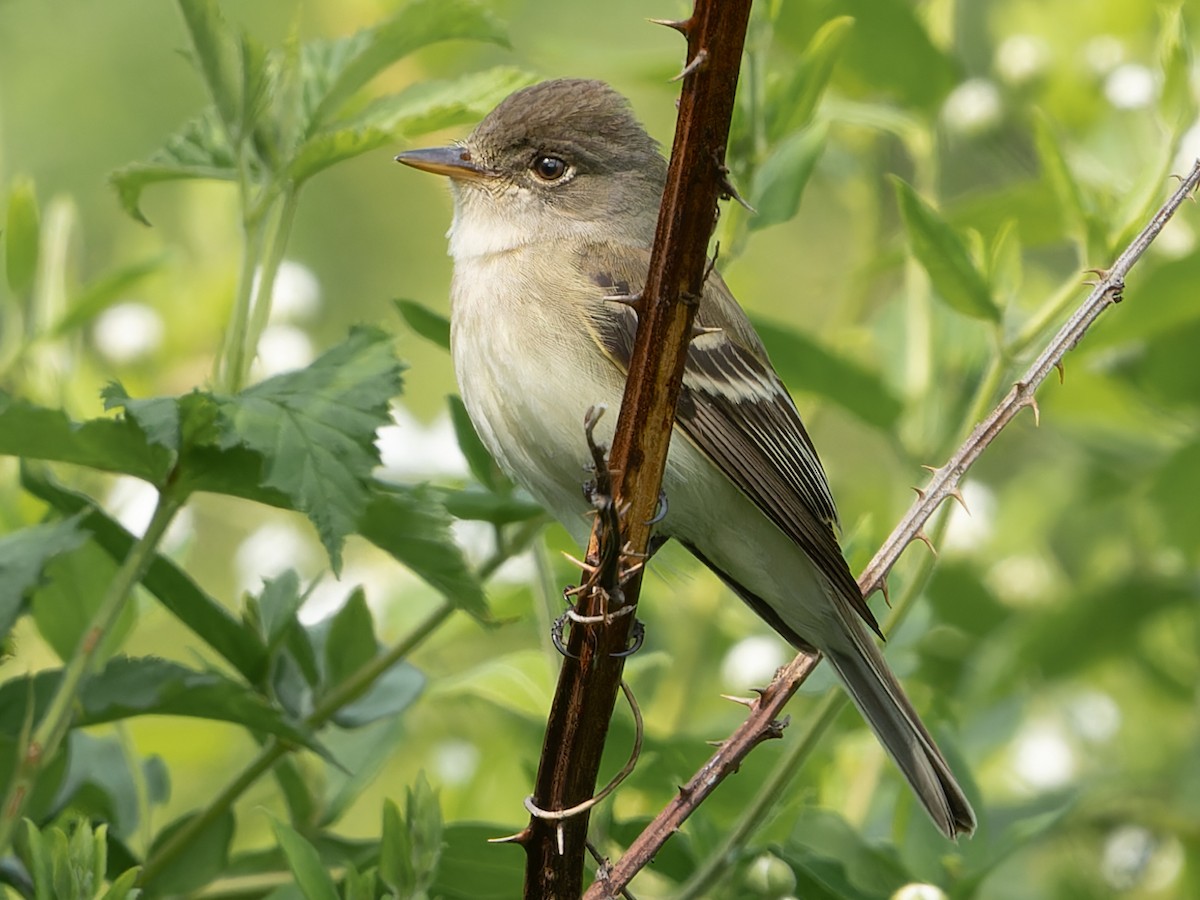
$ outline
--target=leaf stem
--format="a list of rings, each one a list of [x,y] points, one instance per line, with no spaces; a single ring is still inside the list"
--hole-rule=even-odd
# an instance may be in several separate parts
[[[288,244],[298,205],[298,189],[293,188],[285,191],[277,212],[269,216],[264,249],[248,325],[240,334],[242,345],[240,360],[242,368],[237,372],[239,387],[248,381],[250,368],[254,360],[259,342],[268,322],[273,296],[274,283]]]
[[[218,392],[233,394],[242,387],[242,372],[247,369],[245,335],[248,329],[256,292],[255,277],[266,236],[267,224],[262,218],[247,218],[243,222],[243,253],[232,314],[225,335],[222,352],[216,363],[215,381]]]
[[[23,748],[0,810],[0,854],[9,847],[26,801],[33,789],[36,778],[44,763],[52,759],[69,730],[79,692],[93,668],[98,650],[120,615],[133,588],[141,579],[171,521],[183,504],[181,499],[167,491],[160,494],[157,506],[145,533],[134,545],[111,581],[99,607],[89,623],[73,656],[67,661],[57,688],[48,708],[34,731],[27,747]]]

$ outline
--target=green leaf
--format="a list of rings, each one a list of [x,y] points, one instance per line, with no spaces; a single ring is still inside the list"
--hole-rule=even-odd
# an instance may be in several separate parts
[[[264,587],[257,600],[262,636],[270,653],[280,644],[288,629],[297,622],[296,615],[305,598],[305,594],[301,593],[298,573],[293,569],[289,569],[273,579],[264,579]]]
[[[504,525],[533,519],[545,513],[541,506],[522,493],[498,494],[476,488],[454,489],[432,487],[431,491],[439,500],[449,514],[457,519],[483,521],[498,525]]]
[[[4,232],[7,282],[14,294],[21,296],[28,294],[32,287],[38,264],[40,237],[40,220],[37,200],[33,181],[27,178],[14,179],[9,195],[6,224]]]
[[[447,350],[450,348],[450,323],[449,319],[415,301],[407,299],[399,299],[394,302],[400,314],[412,330],[422,337]]]
[[[143,162],[130,163],[110,173],[109,182],[117,192],[121,206],[130,216],[144,224],[150,224],[140,209],[140,200],[143,190],[150,185],[170,181],[194,179],[236,181],[238,177],[237,161],[214,111],[210,109],[169,138],[165,145]]]
[[[142,870],[141,866],[136,866],[127,870],[111,883],[109,887],[101,896],[101,900],[130,900],[137,897],[141,892],[135,887]]]
[[[376,893],[375,887],[376,879],[376,871],[372,868],[360,874],[353,866],[348,866],[343,875],[342,887],[344,900],[374,900]]]
[[[0,639],[7,634],[38,586],[45,581],[47,564],[61,555],[71,552],[87,541],[87,533],[80,528],[81,516],[73,516],[59,522],[35,526],[18,531],[0,538]]]
[[[1062,150],[1062,140],[1045,112],[1038,110],[1034,117],[1034,142],[1044,178],[1057,198],[1067,225],[1075,232],[1076,238],[1082,242],[1086,241],[1086,224],[1087,212],[1082,190],[1071,169]]]
[[[752,321],[781,377],[790,389],[812,392],[828,399],[874,427],[888,429],[894,427],[903,409],[903,402],[893,394],[879,375],[844,357],[832,353],[825,345],[790,327],[754,316]]]
[[[416,874],[413,869],[410,840],[398,807],[391,799],[385,799],[384,804],[383,821],[380,845],[379,876],[380,880],[391,889],[394,894],[403,897],[411,897],[416,889]]]
[[[242,81],[238,35],[224,17],[216,0],[177,0],[190,37],[193,51],[193,58],[219,114],[231,134],[236,133],[240,121],[241,99],[240,85]]]
[[[327,872],[315,847],[290,826],[271,816],[270,821],[277,840],[297,883],[307,900],[339,900],[335,886],[332,879]]]
[[[755,172],[751,190],[750,203],[758,213],[749,219],[750,230],[756,230],[787,221],[795,215],[804,189],[824,148],[828,127],[822,124],[794,133],[779,144]]]
[[[170,257],[166,252],[131,264],[120,266],[94,280],[68,302],[68,311],[50,328],[49,333],[54,336],[67,335],[85,325],[114,303],[128,295],[131,289],[146,278],[162,269]]]
[[[1160,6],[1159,10],[1162,20],[1158,51],[1158,60],[1162,75],[1162,86],[1158,110],[1161,118],[1169,132],[1175,133],[1189,126],[1196,119],[1197,105],[1192,83],[1193,61],[1192,46],[1188,36],[1181,3]]]
[[[237,622],[223,606],[201,590],[188,575],[167,557],[156,554],[140,583],[170,612],[231,664],[251,683],[258,683],[266,671],[266,649],[254,633]],[[125,559],[137,539],[125,528],[97,508],[88,497],[62,488],[23,465],[20,479],[24,488],[65,515],[85,514],[81,524],[113,561]]]
[[[403,8],[391,19],[375,27],[335,41],[318,41],[307,44],[302,48],[301,63],[303,72],[306,116],[311,133],[335,116],[346,101],[384,69],[403,57],[428,44],[453,39],[478,40],[508,46],[507,38],[501,25],[488,9],[472,0],[417,0]]]
[[[928,274],[938,296],[955,310],[970,317],[1000,322],[1000,312],[993,300],[987,282],[971,260],[964,241],[948,223],[906,183],[893,177],[901,213],[907,230],[912,253]]]
[[[819,101],[828,86],[836,62],[854,26],[855,20],[850,16],[841,16],[829,20],[816,31],[804,51],[799,64],[793,68],[791,76],[768,88],[766,117],[768,139],[774,143],[784,135],[805,127],[811,122]]]
[[[68,660],[78,652],[83,641],[89,634],[92,620],[102,603],[109,584],[116,574],[119,565],[93,541],[88,541],[73,550],[55,558],[46,569],[47,582],[32,596],[30,610],[39,632],[62,661]],[[126,603],[114,625],[103,636],[96,652],[98,660],[105,660],[117,652],[136,623],[137,603]]]
[[[230,848],[235,830],[235,819],[233,813],[227,810],[218,816],[189,841],[187,851],[178,855],[169,867],[162,870],[152,883],[155,896],[188,894],[203,887],[225,872],[228,865]],[[146,858],[151,858],[182,829],[190,824],[200,813],[189,813],[169,824],[157,834]]]
[[[422,770],[418,775],[416,783],[406,791],[406,821],[413,869],[420,890],[424,890],[430,885],[439,865],[442,847],[443,823],[438,798]]]
[[[319,811],[319,819],[315,824],[323,828],[337,822],[370,786],[402,740],[405,724],[401,718],[394,717],[350,730],[328,727],[322,730],[322,741],[340,765],[326,767],[323,785],[324,794]]]
[[[265,464],[260,483],[287,496],[295,509],[306,514],[315,525],[336,573],[341,567],[341,547],[345,536],[353,532],[370,499],[366,483],[379,460],[374,440],[376,430],[389,422],[388,403],[401,390],[401,366],[392,354],[390,338],[378,329],[356,328],[345,342],[330,350],[305,369],[273,377],[232,397],[217,397],[221,448],[246,447],[261,455]]]
[[[131,418],[141,429],[150,444],[156,444],[174,452],[179,450],[181,441],[179,408],[176,399],[166,397],[137,399],[131,398],[120,383],[115,381],[109,383],[101,392],[105,410],[123,409],[127,418]]]
[[[459,607],[477,618],[486,620],[489,616],[482,586],[467,564],[450,531],[451,520],[431,489],[423,486],[414,487],[390,486],[385,490],[376,490],[357,528],[361,535],[408,567]]]
[[[34,886],[35,892],[35,900],[53,900],[53,867],[50,849],[44,836],[34,823],[28,819],[23,819],[17,831],[15,842],[15,850],[25,867]]]
[[[521,895],[524,872],[524,855],[507,846],[490,846],[487,841],[505,830],[499,824],[448,824],[443,833],[444,846],[438,871],[430,890],[431,895],[450,900],[507,900]]]
[[[56,798],[61,806],[69,805],[77,813],[96,820],[101,819],[109,822],[116,835],[131,835],[137,833],[141,811],[137,783],[132,767],[139,764],[129,758],[119,739],[114,736],[96,737],[78,729],[69,735],[70,749],[68,765]]]
[[[63,411],[37,406],[14,398],[0,390],[0,454],[62,462],[132,475],[154,484],[160,484],[170,469],[171,455],[162,447],[151,444],[136,423],[124,420],[96,419],[80,423],[71,421]]]
[[[451,126],[476,122],[512,92],[531,83],[534,79],[523,71],[510,67],[498,67],[450,81],[422,82],[399,94],[381,98],[371,103],[350,120],[336,122],[310,136],[294,157],[288,168],[289,175],[298,185],[320,171],[345,160],[410,137]]]
[[[406,661],[399,661],[375,680],[365,694],[353,702],[341,708],[332,718],[336,724],[347,729],[357,729],[381,720],[398,716],[416,701],[425,687],[426,679],[422,672]]]
[[[456,395],[450,395],[447,400],[451,418],[459,447],[467,461],[470,471],[481,484],[494,493],[498,488],[508,486],[491,455],[480,439],[469,416],[461,398]]]
[[[358,586],[332,618],[324,647],[326,685],[332,687],[340,684],[376,655],[378,648],[374,630],[374,623],[362,588]]]
[[[80,709],[74,724],[80,727],[116,721],[139,715],[174,715],[232,722],[322,752],[310,733],[247,686],[216,673],[193,670],[176,663],[153,657],[117,657],[87,681],[79,696]],[[31,686],[39,714],[44,711],[61,676],[61,670],[46,670],[35,675],[11,679],[0,686],[0,731],[12,731],[20,723],[12,721],[25,706],[24,699]]]

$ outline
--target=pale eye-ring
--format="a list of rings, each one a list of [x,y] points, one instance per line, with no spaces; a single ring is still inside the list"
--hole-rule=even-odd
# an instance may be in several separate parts
[[[535,175],[541,180],[549,182],[560,180],[566,173],[569,166],[560,158],[549,155],[540,155],[534,161],[531,168]]]

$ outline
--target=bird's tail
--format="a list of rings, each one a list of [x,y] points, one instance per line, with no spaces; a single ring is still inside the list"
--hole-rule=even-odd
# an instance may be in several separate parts
[[[844,609],[844,628],[836,641],[821,648],[839,675],[849,694],[889,754],[894,760],[939,829],[952,840],[959,834],[971,835],[977,825],[974,812],[936,744],[886,663],[878,646],[851,611]]]

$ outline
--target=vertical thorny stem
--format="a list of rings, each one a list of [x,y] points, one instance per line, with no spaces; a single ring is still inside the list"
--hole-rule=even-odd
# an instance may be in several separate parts
[[[620,476],[616,489],[618,508],[625,510],[623,542],[633,554],[645,553],[649,543],[695,309],[694,299],[701,292],[717,199],[723,192],[723,163],[751,0],[697,0],[691,19],[671,24],[688,38],[687,64],[667,181],[639,315],[639,327],[612,451],[611,469]],[[622,615],[608,622],[574,627],[549,718],[532,804],[544,811],[564,810],[589,799],[595,788],[599,764],[621,677],[624,659],[613,655],[625,648],[634,616]],[[526,898],[576,898],[581,892],[588,816],[584,813],[561,821],[535,816],[518,838],[527,851]],[[582,594],[577,609],[584,617],[604,613],[604,590]],[[626,605],[636,604],[641,580],[636,574],[623,586]],[[593,533],[588,558],[599,552],[600,535]]]

